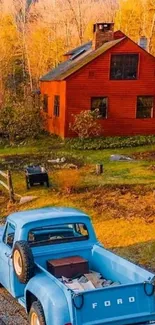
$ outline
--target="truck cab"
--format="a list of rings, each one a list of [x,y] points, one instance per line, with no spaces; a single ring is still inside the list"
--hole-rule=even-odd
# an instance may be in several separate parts
[[[155,275],[105,249],[97,240],[90,218],[84,213],[78,210],[70,208],[52,208],[38,209],[15,213],[8,216],[5,226],[0,227],[0,282],[21,305],[24,306],[29,316],[29,321],[31,325],[104,325],[151,324],[155,322]],[[48,270],[48,265],[49,261],[56,261],[68,258],[74,258],[78,256],[88,263],[89,270],[95,274],[100,274],[106,279],[111,279],[112,285],[100,287],[90,288],[83,290],[75,290],[66,285],[60,277],[56,276]],[[73,278],[68,280],[72,282]]]

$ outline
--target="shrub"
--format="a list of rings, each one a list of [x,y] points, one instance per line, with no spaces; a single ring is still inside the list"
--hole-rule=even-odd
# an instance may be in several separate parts
[[[99,110],[97,109],[93,111],[87,110],[81,111],[79,114],[75,115],[73,115],[73,121],[70,125],[70,129],[78,135],[80,139],[87,138],[88,138],[91,136],[98,136],[100,132],[100,125],[98,124],[98,120],[100,116],[99,114]]]
[[[33,138],[37,137],[44,128],[44,122],[43,118],[40,113],[39,109],[36,107],[34,107],[28,103],[27,104],[23,103],[14,103],[12,104],[8,104],[4,106],[0,109],[0,133],[7,137],[11,143],[12,142],[13,142],[17,139],[22,140],[28,137]]]
[[[103,137],[84,139],[78,139],[78,138],[66,140],[66,144],[72,149],[83,150],[92,150],[111,149],[120,148],[131,147],[135,147],[145,145],[155,144],[155,137],[154,135],[151,135],[147,136],[142,136],[122,137]]]
[[[65,170],[58,171],[56,174],[56,182],[59,188],[67,194],[69,194],[73,192],[79,187],[81,183],[81,179],[80,175],[79,170],[69,170],[63,169]]]

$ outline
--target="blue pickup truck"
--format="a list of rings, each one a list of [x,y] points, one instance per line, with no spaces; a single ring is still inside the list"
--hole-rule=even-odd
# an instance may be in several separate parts
[[[15,213],[8,216],[5,226],[0,227],[0,282],[22,306],[24,306],[29,316],[29,324],[34,325],[103,325],[153,324],[155,320],[155,278],[153,274],[135,265],[105,249],[97,240],[90,218],[84,213],[75,209],[69,208],[52,208],[38,209]],[[116,285],[82,291],[76,291],[67,287],[61,280],[50,272],[47,267],[47,261],[74,257],[79,256],[88,262],[91,271],[102,274],[107,279],[111,279]]]

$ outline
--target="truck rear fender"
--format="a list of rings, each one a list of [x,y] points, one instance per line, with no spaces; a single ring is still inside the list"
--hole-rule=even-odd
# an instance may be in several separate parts
[[[28,314],[29,312],[32,304],[35,300],[39,300],[43,308],[46,322],[47,325],[63,325],[71,323],[70,316],[67,299],[62,289],[53,281],[44,274],[40,273],[35,276],[30,280],[26,286],[25,290],[25,294],[26,308]]]

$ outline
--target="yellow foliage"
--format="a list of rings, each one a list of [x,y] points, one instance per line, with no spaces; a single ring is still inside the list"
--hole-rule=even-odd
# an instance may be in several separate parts
[[[64,45],[61,39],[59,38],[58,37],[55,41],[55,36],[53,30],[49,28],[44,26],[37,25],[32,28],[27,36],[28,52],[32,75],[37,81],[44,74],[51,69],[55,67],[60,61],[61,57],[64,52]]]
[[[59,189],[64,191],[64,192],[68,193],[68,194],[72,192],[80,186],[81,182],[80,171],[76,170],[69,169],[71,170],[63,169],[65,170],[58,171],[55,175],[55,179],[57,186],[58,184]]]
[[[9,15],[3,15],[1,12],[0,17],[0,75],[1,73],[0,80],[0,93],[3,93],[3,88],[6,81],[7,76],[12,74],[13,72],[13,66],[12,64],[13,60],[17,59],[21,52],[20,50],[20,46],[19,35],[14,22],[11,16]]]
[[[153,54],[155,54],[155,1],[153,0],[120,0],[119,3],[119,9],[117,12],[115,20],[115,28],[116,30],[120,29],[121,30],[128,36],[132,39],[137,42],[141,36],[144,36],[148,38],[148,50]]]

